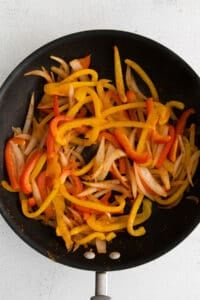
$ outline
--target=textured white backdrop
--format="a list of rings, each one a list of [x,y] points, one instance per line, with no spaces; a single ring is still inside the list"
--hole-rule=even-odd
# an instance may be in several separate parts
[[[0,0],[0,84],[23,58],[42,45],[58,37],[74,32],[91,29],[119,29],[134,32],[155,39],[170,48],[184,58],[200,76],[200,2],[196,0],[191,1],[161,0],[123,0],[75,0],[71,1],[63,0],[34,0]],[[80,271],[54,263],[34,251],[16,236],[0,216],[0,300],[7,300],[13,299],[20,300],[27,299],[31,300],[78,299],[88,299],[94,292],[94,274],[90,272]],[[109,274],[109,294],[116,300],[143,300],[150,299],[175,300],[179,298],[183,300],[200,299],[200,226],[191,235],[175,249],[161,258],[138,268],[113,273]]]

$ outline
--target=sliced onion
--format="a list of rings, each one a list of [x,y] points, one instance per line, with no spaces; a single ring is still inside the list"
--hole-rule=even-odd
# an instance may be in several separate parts
[[[32,94],[28,110],[26,117],[26,118],[22,132],[25,134],[27,134],[29,132],[31,125],[33,117],[34,111],[35,100],[34,93],[32,93]]]
[[[137,184],[136,180],[135,175],[132,168],[131,167],[131,166],[129,162],[127,163],[128,169],[128,174],[130,181],[132,194],[134,199],[137,197]]]
[[[174,164],[173,177],[175,179],[178,177],[181,171],[184,166],[183,161],[184,155],[182,154],[180,154],[178,158],[176,160]]]
[[[121,175],[121,174],[116,165],[115,160],[112,164],[112,167],[116,175],[117,179],[119,179],[122,184],[123,186],[124,184],[124,187],[128,188],[128,185],[126,176]]]
[[[83,183],[88,186],[95,187],[99,189],[104,189],[116,191],[121,193],[127,195],[129,194],[129,190],[125,188],[120,185],[120,181],[118,180],[104,180],[106,181],[98,182],[86,182],[84,181]]]
[[[144,186],[140,178],[138,170],[138,167],[136,163],[134,163],[135,178],[136,180],[137,185],[141,192],[150,199],[153,200],[153,196],[150,194],[149,193]]]
[[[98,253],[101,254],[105,254],[107,252],[106,249],[106,241],[105,240],[101,240],[97,238],[96,239],[96,248]]]
[[[102,138],[99,145],[95,158],[94,163],[94,168],[95,172],[103,163],[105,158],[105,138]]]
[[[163,196],[161,197],[166,197],[167,195],[166,191],[165,190],[156,180],[152,175],[148,168],[142,166],[138,166],[138,164],[136,167],[138,174],[140,177],[150,189],[158,195]]]
[[[59,63],[60,63],[60,68],[61,66],[63,70],[68,74],[70,73],[69,67],[65,60],[61,59],[60,57],[54,56],[50,56],[50,58],[54,60]]]
[[[70,61],[69,64],[74,72],[82,69],[83,68],[79,60],[78,59],[74,59]]]
[[[80,224],[84,223],[83,222],[83,220],[81,216],[78,212],[79,211],[77,211],[71,207],[68,207],[68,209],[71,213],[73,216],[75,221],[76,221]]]
[[[42,201],[41,195],[37,184],[35,180],[36,179],[32,179],[31,181],[32,189],[33,197],[36,201],[38,205],[41,205]]]
[[[141,91],[138,87],[138,85],[137,85],[133,75],[131,71],[131,69],[127,64],[126,73],[126,83],[129,90],[131,90],[135,91],[142,100],[145,100],[147,98]]]
[[[27,76],[32,75],[43,77],[42,78],[46,79],[46,81],[50,83],[53,82],[52,78],[48,72],[43,66],[42,69],[43,70],[35,70],[28,72],[23,75]]]
[[[16,144],[11,141],[10,142],[13,152],[14,155],[17,168],[18,177],[20,176],[24,167],[24,162],[25,164],[24,157],[24,156],[21,150],[18,146],[17,144]]]
[[[76,195],[79,197],[84,197],[92,194],[96,192],[98,189],[96,188],[90,187],[92,188],[88,188],[86,189],[82,192]]]
[[[159,170],[160,177],[165,187],[165,188],[167,191],[170,190],[171,187],[169,174],[167,170],[163,167],[162,166]]]
[[[34,136],[32,136],[24,152],[25,155],[29,155],[31,152],[36,146],[38,142],[36,137]]]
[[[189,181],[192,186],[194,185],[192,179],[193,176],[196,168],[195,164],[197,165],[199,160],[200,154],[200,150],[198,151],[197,151],[191,156],[188,167],[187,168],[187,176]]]

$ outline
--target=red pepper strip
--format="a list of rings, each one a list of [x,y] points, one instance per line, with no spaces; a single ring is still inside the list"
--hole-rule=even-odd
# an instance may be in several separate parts
[[[38,176],[36,180],[39,190],[42,200],[43,201],[45,200],[48,195],[47,186],[47,180],[46,171],[42,171],[44,172],[41,172]],[[45,212],[44,212],[47,218],[51,218],[54,214],[54,211],[52,205],[50,205],[46,208]]]
[[[101,203],[103,203],[105,205],[109,205],[109,200],[111,196],[112,192],[110,191],[109,191],[100,199]]]
[[[136,94],[133,92],[135,91],[129,90],[126,92],[127,102],[131,103],[129,102],[134,102],[136,99]]]
[[[147,98],[146,101],[146,107],[147,117],[149,115],[152,110],[154,105],[153,100],[153,98]]]
[[[48,131],[48,133],[46,139],[47,156],[48,158],[53,156],[55,154],[54,139],[51,133],[51,131]]]
[[[80,111],[76,116],[76,118],[82,118],[86,117],[87,113],[87,109],[84,107],[82,107]]]
[[[82,58],[80,58],[78,59],[83,69],[88,69],[90,65],[91,61],[91,55],[87,55],[89,56],[86,56]]]
[[[178,119],[176,127],[176,135],[183,135],[183,134],[186,124],[187,121],[190,116],[195,113],[195,110],[192,108],[190,108],[183,112],[179,119]]]
[[[64,122],[72,121],[72,119],[73,118],[62,115],[59,115],[59,116],[54,117],[51,121],[49,125],[51,133],[53,137],[56,136],[57,132],[57,127],[59,122],[66,121]]]
[[[19,189],[19,183],[18,179],[17,168],[13,151],[12,146],[10,142],[13,139],[10,139],[6,144],[4,154],[6,167],[11,186],[15,191],[18,191]]]
[[[157,161],[156,166],[158,168],[162,167],[164,161],[168,155],[171,149],[174,144],[175,140],[175,130],[173,126],[171,125],[169,125],[169,136],[171,137],[170,141],[166,144]]]
[[[71,179],[73,183],[73,187],[70,190],[68,189],[73,195],[76,195],[82,192],[83,190],[83,184],[79,177],[72,174],[70,175],[70,179]]]
[[[100,139],[104,138],[113,144],[113,146],[117,147],[115,148],[120,148],[120,145],[118,141],[114,135],[113,134],[106,131],[102,131],[101,133],[100,131],[99,138]]]
[[[128,137],[120,130],[119,129],[115,129],[114,131],[114,135],[115,135],[118,141],[122,147],[125,151],[128,157],[134,161],[138,163],[143,163],[147,162],[150,157],[149,153],[148,152],[142,153],[137,153],[133,148],[129,141]]]
[[[55,116],[59,116],[60,115],[58,101],[58,97],[59,96],[55,95],[53,97],[53,108]]]
[[[159,134],[156,130],[153,130],[151,137],[152,141],[159,144],[164,144],[168,143],[171,139],[171,136],[167,135],[169,136],[163,136]]]
[[[29,158],[26,163],[23,170],[19,180],[20,184],[21,191],[25,194],[28,194],[32,192],[32,187],[29,181],[29,179],[30,175],[34,168],[38,160],[42,154],[41,151],[37,150],[29,157]]]
[[[176,159],[176,155],[178,147],[178,135],[183,135],[187,121],[190,116],[195,113],[195,110],[192,108],[190,108],[188,109],[182,113],[180,117],[177,122],[175,130],[175,135],[176,135],[174,144],[170,151],[169,156],[169,158],[173,163]]]
[[[127,170],[126,165],[126,161],[124,157],[121,157],[119,160],[119,170],[122,175],[125,174],[126,174]]]

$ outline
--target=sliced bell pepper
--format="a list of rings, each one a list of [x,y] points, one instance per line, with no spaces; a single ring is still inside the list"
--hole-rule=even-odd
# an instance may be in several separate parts
[[[59,123],[62,122],[68,122],[74,120],[72,119],[74,118],[63,115],[60,115],[55,117],[51,120],[51,121],[49,125],[50,130],[53,137],[56,136],[57,132],[57,128]]]
[[[151,136],[152,141],[159,144],[164,144],[168,143],[171,139],[171,136],[170,135],[166,136],[164,136],[160,134],[159,133],[157,130],[153,130]]]
[[[175,129],[175,138],[173,146],[172,146],[169,154],[169,158],[173,163],[176,159],[178,147],[178,135],[183,135],[186,125],[188,119],[191,115],[195,113],[195,110],[192,108],[188,108],[190,109],[185,110],[181,115],[177,122]]]
[[[129,90],[126,92],[127,102],[131,103],[129,102],[134,102],[136,99],[136,95],[134,91],[130,90]]]
[[[167,142],[157,161],[156,166],[158,168],[162,167],[162,166],[170,151],[175,141],[175,130],[173,126],[171,125],[169,125],[169,135],[171,138],[168,143]]]
[[[115,146],[117,148],[121,147],[120,146],[119,142],[118,141],[115,136],[115,135],[112,134],[112,133],[105,131],[101,131],[99,135],[99,137],[100,141],[103,137],[104,138],[113,144],[113,146]]]
[[[36,151],[32,153],[32,154],[28,159],[26,162],[23,170],[19,180],[21,191],[25,194],[30,194],[32,191],[32,187],[29,180],[30,178],[31,173],[33,170],[39,158],[41,157],[42,153],[41,151],[37,150]]]
[[[55,116],[59,116],[60,114],[58,102],[58,97],[59,96],[55,95],[53,97],[53,108]]]
[[[83,69],[88,69],[90,65],[91,61],[91,55],[88,55],[82,58],[80,58],[78,59]]]
[[[149,115],[152,110],[154,105],[152,96],[151,98],[147,98],[146,101],[146,109],[147,117]]]
[[[143,163],[147,162],[150,157],[149,152],[139,153],[133,149],[132,145],[131,145],[127,136],[119,129],[115,129],[114,131],[114,135],[115,135],[118,141],[122,147],[125,151],[128,157],[134,161],[138,163]]]

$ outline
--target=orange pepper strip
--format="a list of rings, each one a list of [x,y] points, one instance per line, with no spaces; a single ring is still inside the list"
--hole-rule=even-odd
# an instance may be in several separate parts
[[[115,148],[120,148],[120,145],[118,141],[114,135],[106,131],[102,131],[101,133],[100,131],[99,138],[100,139],[104,138],[113,144],[113,146],[117,147]]]
[[[19,189],[19,183],[18,179],[17,168],[15,159],[11,143],[11,138],[6,144],[4,154],[6,167],[11,186],[15,191],[18,191]]]
[[[170,135],[166,136],[160,135],[157,130],[153,130],[151,137],[152,141],[159,144],[164,144],[168,143],[171,139],[171,136]]]
[[[153,100],[153,98],[147,98],[146,101],[146,107],[147,117],[149,115],[152,110],[154,105]]]
[[[118,141],[122,147],[125,151],[128,157],[138,163],[143,163],[147,162],[150,157],[149,153],[147,152],[141,153],[137,153],[133,148],[129,141],[128,137],[119,129],[115,129],[114,131],[114,135],[115,135]]]
[[[30,175],[34,168],[38,160],[42,154],[42,152],[38,150],[32,153],[32,154],[26,162],[26,163],[23,170],[19,180],[20,184],[21,191],[25,194],[28,194],[32,192],[32,187],[29,181]]]
[[[48,194],[47,188],[47,184],[46,179],[47,179],[46,175],[46,171],[42,171],[44,172],[41,172],[38,176],[36,180],[39,190],[42,200],[43,201],[47,198]],[[54,214],[54,211],[51,203],[45,210],[44,212],[47,218],[51,218]]]
[[[36,205],[37,205],[37,204],[36,200],[32,197],[28,198],[28,206],[32,208],[33,207]]]
[[[72,118],[64,115],[61,115],[54,117],[51,121],[49,125],[50,130],[52,135],[54,136],[52,137],[56,136],[57,132],[57,129],[58,123],[63,121],[64,122],[68,122],[73,120]]]
[[[136,95],[134,91],[130,90],[129,90],[126,92],[127,102],[131,103],[129,102],[134,102],[136,99]]]
[[[78,59],[83,69],[88,69],[90,65],[91,61],[91,55],[88,55],[82,58],[80,58]]]
[[[175,138],[175,130],[173,126],[171,125],[169,125],[169,136],[171,137],[170,141],[166,144],[157,161],[156,166],[158,168],[162,167],[163,164],[165,159],[166,159],[171,149],[174,144],[176,136]]]
[[[176,159],[176,155],[178,147],[178,135],[183,135],[186,124],[188,119],[191,115],[195,113],[195,110],[192,108],[190,108],[188,109],[182,113],[180,117],[177,122],[175,130],[175,141],[170,151],[169,156],[169,158],[173,163]]]
[[[46,138],[47,155],[48,158],[53,157],[51,156],[55,154],[54,140],[52,135],[50,131],[49,130]]]
[[[55,95],[53,97],[53,108],[55,116],[59,116],[60,115],[58,101],[58,97],[59,96]]]
[[[108,205],[109,205],[109,200],[111,196],[112,192],[110,191],[108,191],[100,200],[103,204]]]
[[[192,108],[190,108],[183,112],[177,122],[176,129],[176,135],[183,135],[183,134],[186,124],[187,121],[190,116],[195,113],[195,110]]]
[[[119,51],[117,46],[114,46],[114,64],[115,80],[117,89],[120,97],[123,103],[127,102],[127,98],[125,94],[125,89],[123,77],[121,62],[120,57]]]

